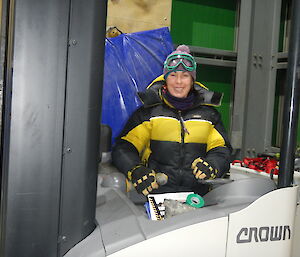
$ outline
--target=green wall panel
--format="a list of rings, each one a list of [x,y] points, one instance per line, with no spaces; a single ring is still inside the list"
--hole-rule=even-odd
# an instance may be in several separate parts
[[[282,69],[277,71],[275,96],[274,111],[273,127],[272,136],[272,145],[276,147],[280,147],[281,141],[281,135],[282,131],[279,131],[278,124],[282,122],[283,117],[282,117],[280,108],[283,108],[282,105],[280,107],[280,98],[283,102],[284,93],[284,89],[286,82],[286,69]],[[287,51],[287,46],[284,46],[284,41],[286,37],[287,37],[289,33],[286,29],[286,23],[290,18],[288,13],[290,12],[289,8],[291,8],[291,0],[282,0],[282,4],[280,24],[279,47],[278,52]],[[297,141],[297,145],[300,146],[300,113],[298,119]]]
[[[171,28],[171,33],[174,44],[184,44],[203,47],[227,50],[235,50],[235,31],[237,11],[236,13],[237,4],[236,0],[177,0],[172,0]],[[231,119],[231,107],[233,87],[233,74],[232,76],[233,69],[229,68],[215,67],[212,66],[198,65],[197,80],[203,83],[212,90],[224,93],[222,106],[218,108],[221,113],[225,127],[229,132]]]
[[[280,52],[284,51],[284,42],[286,34],[286,30],[285,23],[287,16],[287,12],[288,4],[287,0],[282,0],[281,16],[280,21],[279,39],[278,50]]]
[[[279,70],[281,69],[277,70],[276,79],[275,97],[274,102],[273,122],[272,139],[272,146],[276,147],[280,147],[280,141],[279,136],[280,132],[278,126],[279,119],[280,120],[282,120],[282,118],[280,114],[279,107],[280,103],[280,99],[282,98],[284,90],[284,86],[286,75],[286,70]]]
[[[231,85],[232,81],[232,68],[224,68],[208,66],[198,66],[197,77],[202,78],[197,80],[202,83],[210,89],[210,90],[224,93],[221,106],[217,107],[218,111],[222,114],[222,120],[228,132],[229,129],[229,125],[231,121],[231,113],[230,111],[231,107],[232,89]]]
[[[276,88],[275,93],[274,114],[273,122],[272,141],[272,145],[276,147],[280,147],[282,138],[282,131],[279,130],[278,125],[280,122],[281,124],[283,120],[283,116],[281,108],[283,109],[283,104],[280,105],[280,98],[282,103],[284,100],[284,89],[286,85],[286,71],[287,70],[283,69],[277,71]],[[299,113],[298,121],[297,138],[297,145],[300,146],[300,111]]]
[[[299,148],[300,146],[300,113],[298,116],[298,124],[297,139],[297,144]]]
[[[234,46],[236,14],[236,0],[214,0],[210,1],[206,0],[173,0],[172,4],[171,25],[171,32],[174,43],[184,43],[189,45],[193,45],[211,48],[215,48],[227,50],[233,50]]]

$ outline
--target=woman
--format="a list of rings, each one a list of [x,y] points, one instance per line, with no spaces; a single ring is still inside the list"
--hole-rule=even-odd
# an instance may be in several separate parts
[[[219,106],[223,94],[210,91],[196,80],[196,63],[187,46],[181,45],[169,55],[164,63],[163,75],[154,80],[143,93],[138,93],[143,105],[131,117],[116,142],[112,156],[114,165],[132,182],[137,192],[146,195],[150,193],[181,192],[192,191],[201,195],[205,194],[209,188],[197,180],[213,179],[217,177],[221,177],[229,170],[230,164],[231,147],[221,120],[220,113],[212,106]],[[159,172],[165,173],[168,177],[167,184],[159,186],[154,175]]]

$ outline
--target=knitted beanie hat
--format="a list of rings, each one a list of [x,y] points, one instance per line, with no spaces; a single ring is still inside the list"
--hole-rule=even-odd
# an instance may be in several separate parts
[[[194,81],[196,80],[196,63],[194,57],[190,54],[190,50],[188,46],[184,45],[179,45],[175,51],[174,51],[169,55],[167,57],[164,63],[164,68],[163,70],[164,78],[167,79],[167,77],[171,72],[178,71],[185,71],[190,73]]]

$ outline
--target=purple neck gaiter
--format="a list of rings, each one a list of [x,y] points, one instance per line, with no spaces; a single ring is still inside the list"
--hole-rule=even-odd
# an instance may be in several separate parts
[[[162,93],[163,91],[163,95],[168,102],[174,107],[179,110],[186,110],[192,107],[194,103],[194,94],[191,90],[186,98],[179,98],[172,95],[171,95],[167,89],[163,88]]]

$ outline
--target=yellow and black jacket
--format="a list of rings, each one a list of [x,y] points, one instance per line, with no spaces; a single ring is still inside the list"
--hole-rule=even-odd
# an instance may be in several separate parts
[[[211,165],[219,171],[217,177],[221,177],[229,170],[230,164],[231,147],[221,120],[220,113],[213,107],[220,105],[222,94],[210,91],[200,83],[194,82],[195,102],[193,107],[184,111],[177,110],[168,104],[162,95],[161,89],[165,82],[162,76],[160,76],[150,84],[145,92],[138,94],[144,105],[137,109],[128,121],[125,127],[118,138],[114,147],[112,156],[114,165],[122,172],[126,175],[134,167],[142,162],[147,166],[158,172],[162,172],[168,175],[168,183],[164,186],[160,187],[156,192],[167,192],[190,191],[199,192],[198,188],[202,186],[196,180],[192,172],[191,164],[196,158],[201,157],[208,161]]]

